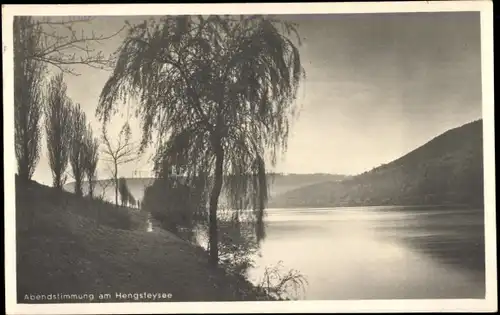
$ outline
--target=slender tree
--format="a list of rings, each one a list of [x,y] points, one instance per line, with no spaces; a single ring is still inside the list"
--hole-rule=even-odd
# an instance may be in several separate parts
[[[126,180],[124,177],[120,177],[119,180],[119,190],[121,202],[122,207],[123,206],[135,206],[136,201],[131,192],[129,188]]]
[[[92,129],[89,123],[87,127],[86,133],[84,139],[84,144],[83,163],[85,176],[87,177],[88,185],[89,189],[88,193],[91,198],[93,197],[94,188],[96,175],[96,171],[99,158],[99,142],[98,138],[94,137]]]
[[[135,198],[129,188],[128,192],[128,196],[127,201],[129,206],[135,207],[136,202]]]
[[[121,205],[125,207],[128,199],[128,187],[125,178],[121,177],[120,177],[118,181],[119,186],[118,189],[120,195]]]
[[[32,24],[32,18],[28,17],[16,17],[14,20],[13,30],[14,40],[14,108],[15,130],[15,150],[18,166],[18,174],[22,180],[29,180],[32,176],[39,160],[42,128],[41,123],[43,95],[42,91],[43,87],[43,78],[45,71],[45,67],[43,63],[39,61],[31,59],[30,55],[37,51],[40,38],[36,35],[40,32],[40,27],[26,27]]]
[[[123,28],[114,33],[107,35],[91,33],[86,33],[78,26],[86,23],[90,23],[96,18],[90,17],[67,18],[63,17],[39,17],[15,16],[13,26],[14,48],[14,88],[15,150],[19,175],[22,180],[27,180],[31,178],[39,161],[42,129],[41,118],[43,112],[42,89],[44,82],[44,75],[49,65],[63,72],[78,75],[78,73],[73,67],[77,65],[85,65],[93,68],[104,69],[110,69],[113,62],[112,56],[104,56],[102,51],[95,49],[99,44],[118,35]]]
[[[53,179],[53,186],[61,190],[67,179],[65,172],[68,165],[71,145],[72,133],[72,104],[66,93],[67,89],[62,72],[51,79],[48,87],[47,100],[45,111],[45,128],[49,163],[52,171]]]
[[[142,117],[143,136],[142,149],[151,144],[153,131],[157,131],[159,142],[156,152],[156,169],[162,168],[165,160],[179,167],[188,184],[195,189],[202,189],[210,194],[208,203],[209,213],[210,263],[216,266],[218,262],[218,239],[217,212],[221,191],[227,191],[231,208],[236,210],[253,209],[251,219],[255,220],[255,233],[260,241],[264,236],[264,209],[267,201],[266,160],[273,166],[279,155],[285,151],[291,121],[297,109],[295,100],[299,84],[304,74],[297,46],[301,41],[294,42],[292,36],[298,35],[295,25],[269,17],[257,16],[167,16],[159,20],[151,19],[129,28],[128,35],[119,49],[117,62],[111,76],[103,88],[97,113],[104,123],[108,121],[118,103],[130,96],[137,96],[139,103],[137,114]],[[197,183],[203,183],[201,187],[194,187]],[[208,180],[198,180],[203,176]]]
[[[69,157],[73,177],[75,181],[75,194],[79,196],[83,196],[82,185],[83,179],[85,175],[84,155],[85,151],[86,117],[80,106],[80,104],[76,104],[72,109],[72,121],[71,126],[73,130],[72,135],[70,154],[70,159]]]
[[[103,161],[108,163],[111,165],[112,173],[115,185],[115,203],[118,207],[119,181],[118,174],[119,166],[130,162],[138,158],[138,152],[137,147],[131,140],[131,133],[129,124],[125,123],[119,133],[118,138],[114,145],[109,138],[106,128],[103,128],[102,139],[104,146],[102,153],[103,155]]]

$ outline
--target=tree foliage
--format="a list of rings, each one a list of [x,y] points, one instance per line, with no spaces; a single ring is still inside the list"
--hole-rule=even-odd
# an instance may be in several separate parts
[[[73,177],[75,181],[75,193],[79,196],[83,196],[82,184],[85,174],[84,156],[85,150],[86,122],[86,117],[80,106],[80,104],[76,104],[72,109],[72,121],[71,125],[73,130],[72,134],[70,156],[70,163]]]
[[[139,104],[137,115],[141,116],[143,132],[142,149],[151,144],[153,131],[158,133],[159,144],[156,151],[155,168],[159,172],[165,164],[174,165],[181,170],[188,186],[197,189],[195,182],[200,177],[204,177],[202,190],[210,194],[209,203],[210,254],[213,265],[218,262],[218,244],[217,211],[220,194],[223,190],[228,193],[231,208],[237,210],[252,209],[256,235],[259,240],[264,236],[264,208],[267,200],[266,161],[274,165],[280,153],[285,152],[291,119],[295,115],[297,108],[295,100],[299,84],[304,74],[297,46],[290,37],[297,34],[295,26],[289,23],[262,16],[167,16],[159,20],[152,19],[129,28],[128,35],[119,49],[117,63],[101,94],[97,115],[106,123],[116,110],[116,105],[131,96],[137,97]]]
[[[143,210],[148,211],[161,228],[169,231],[186,240],[199,245],[200,239],[203,243],[203,236],[207,230],[207,210],[203,192],[192,189],[186,185],[183,178],[169,174],[156,179],[154,183],[146,188],[143,200]],[[227,209],[220,209],[218,214],[219,244],[218,250],[221,263],[225,266],[227,271],[233,274],[244,275],[249,268],[253,266],[254,256],[258,250],[258,243],[251,222],[245,221],[245,216]]]
[[[45,110],[45,128],[49,163],[52,171],[53,179],[53,186],[59,189],[65,184],[67,177],[65,173],[68,164],[71,145],[72,133],[72,103],[66,93],[67,87],[62,73],[51,78],[48,88],[47,99]]]
[[[16,17],[14,20],[13,30],[14,38],[14,92],[15,148],[16,157],[18,164],[18,174],[22,180],[26,180],[31,179],[40,157],[41,133],[42,133],[41,120],[43,109],[43,77],[46,69],[44,64],[37,60],[30,59],[30,55],[38,50],[40,39],[37,35],[40,31],[40,27],[27,27],[33,23],[31,17]]]
[[[171,232],[188,241],[196,242],[195,235],[197,225],[206,221],[207,216],[205,195],[202,191],[193,189],[189,187],[182,177],[172,176],[169,174],[164,174],[155,180],[153,184],[146,189],[142,202],[142,209],[151,213],[152,218],[156,220],[162,228]]]
[[[83,163],[84,173],[87,178],[89,189],[88,193],[90,197],[93,197],[96,175],[97,166],[99,159],[99,138],[94,137],[92,129],[89,123],[87,127],[85,136],[84,137],[84,142]]]
[[[120,177],[118,181],[119,185],[118,189],[120,194],[121,204],[123,206],[131,205],[135,205],[135,199],[132,194],[128,186],[126,179],[122,177]]]
[[[105,57],[95,46],[118,35],[123,29],[110,35],[86,34],[78,25],[92,22],[95,18],[89,17],[68,18],[62,17],[39,17],[15,16],[13,24],[14,50],[14,65],[15,151],[18,164],[18,173],[23,180],[30,179],[34,172],[40,157],[41,133],[42,133],[41,118],[43,111],[43,94],[44,76],[50,65],[65,73],[78,74],[73,66],[78,65],[84,65],[101,69],[110,69],[113,60],[112,56]],[[59,185],[59,175],[54,175],[55,184]]]
[[[219,241],[219,255],[221,263],[225,265],[228,272],[239,275],[244,276],[249,269],[254,266],[254,259],[259,249],[259,244],[252,226],[251,221],[245,220],[245,216],[243,216],[237,212],[232,212],[227,209],[221,209],[218,216],[220,240]]]

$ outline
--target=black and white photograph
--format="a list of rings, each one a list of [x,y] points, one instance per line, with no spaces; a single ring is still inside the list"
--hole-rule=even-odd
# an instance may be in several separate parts
[[[7,5],[2,8],[3,40],[6,300],[8,314],[76,314],[218,312],[296,312],[444,310],[495,311],[497,307],[493,90],[493,50],[492,1],[418,1],[411,3],[322,4],[284,4],[119,5]]]

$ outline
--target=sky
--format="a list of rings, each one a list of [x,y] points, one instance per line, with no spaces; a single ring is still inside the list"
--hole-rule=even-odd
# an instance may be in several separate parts
[[[289,173],[330,173],[355,175],[398,158],[447,130],[481,118],[481,94],[480,21],[478,12],[450,12],[446,13],[431,13],[294,15],[282,17],[297,23],[303,41],[299,49],[303,65],[307,76],[301,87],[298,100],[302,109],[292,128],[287,152],[274,171]],[[111,73],[105,71],[81,66],[74,68],[80,75],[76,76],[66,75],[65,80],[68,86],[68,94],[75,102],[80,103],[95,131],[99,132],[102,124],[95,118],[95,111],[102,88]],[[124,20],[139,21],[144,17],[100,17],[85,27],[85,31],[106,35],[118,31],[124,24]],[[149,154],[139,160],[120,167],[121,176],[137,176],[136,170],[145,176],[152,169],[148,161]],[[44,148],[34,176],[34,180],[50,185],[52,180]],[[101,44],[97,48],[108,54],[116,50],[123,38],[119,36]],[[122,125],[127,112],[125,105],[118,115],[112,118],[111,136]],[[131,119],[134,140],[140,140],[139,120]],[[98,165],[98,178],[106,178],[110,175],[104,162]]]

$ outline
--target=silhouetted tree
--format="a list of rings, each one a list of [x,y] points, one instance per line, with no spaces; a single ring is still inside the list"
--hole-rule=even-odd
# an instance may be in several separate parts
[[[107,192],[108,188],[113,184],[114,184],[114,180],[101,180],[100,182],[99,180],[100,194],[95,197],[100,200],[106,200]],[[112,203],[111,200],[110,203]]]
[[[72,66],[77,65],[86,65],[94,68],[109,69],[113,62],[112,56],[106,57],[91,45],[100,44],[105,40],[110,39],[119,34],[124,28],[108,36],[94,34],[86,34],[82,29],[78,29],[78,24],[90,23],[96,18],[90,17],[37,17],[15,16],[13,26],[14,48],[14,70],[15,148],[19,176],[23,181],[32,177],[39,159],[41,139],[42,93],[43,78],[47,66],[53,66],[65,73],[78,74]]]
[[[104,149],[102,152],[104,156],[103,161],[111,164],[112,168],[112,173],[115,184],[115,204],[118,205],[118,189],[119,185],[118,176],[118,168],[120,165],[128,163],[138,158],[138,151],[135,145],[131,140],[131,133],[129,124],[127,122],[122,128],[119,133],[117,142],[113,146],[108,136],[106,128],[103,128],[102,141],[103,139]]]
[[[72,133],[73,129],[72,124],[72,103],[66,93],[67,88],[62,73],[51,78],[49,85],[47,96],[48,97],[45,109],[45,128],[49,163],[52,171],[53,179],[53,186],[61,190],[67,179],[65,172],[68,165],[71,146]]]
[[[89,190],[88,192],[90,197],[94,197],[93,196],[96,174],[97,165],[99,158],[99,140],[93,136],[92,128],[91,128],[90,123],[87,127],[86,133],[84,139],[84,147],[83,158],[84,172],[88,182]]]
[[[136,203],[136,201],[133,195],[129,189],[128,199],[127,202],[128,200],[128,205],[133,206],[131,207],[135,207]]]
[[[197,223],[206,220],[206,208],[200,198],[203,194],[196,194],[194,190],[188,187],[181,177],[163,176],[156,179],[153,185],[147,187],[145,191],[142,203],[142,209],[150,213],[152,217],[159,223],[162,228],[171,232],[189,241],[194,242],[194,229]]]
[[[225,185],[232,209],[240,210],[249,208],[254,210],[255,232],[259,240],[264,237],[264,208],[268,197],[267,191],[265,155],[269,156],[270,164],[275,164],[277,156],[286,149],[290,120],[296,112],[295,99],[299,83],[304,74],[298,50],[290,36],[298,33],[293,24],[261,16],[167,16],[158,21],[151,19],[129,28],[128,35],[119,49],[117,62],[113,73],[103,88],[97,113],[104,124],[108,121],[116,103],[121,102],[129,96],[138,96],[139,106],[137,114],[142,117],[143,127],[142,149],[152,142],[152,132],[157,130],[159,143],[156,153],[156,169],[162,169],[165,159],[180,167],[188,187],[198,190],[194,183],[200,176],[205,178],[202,189],[209,192],[209,215],[210,263],[215,266],[218,262],[218,241],[217,212],[221,191]]]
[[[125,206],[128,200],[129,189],[128,188],[125,178],[121,177],[120,176],[118,183],[119,183],[119,187],[118,189],[120,194],[121,204],[123,206]]]
[[[251,221],[249,223],[244,216],[241,215],[237,212],[232,212],[227,209],[222,209],[218,217],[220,238],[219,245],[219,254],[221,262],[225,264],[228,272],[234,273],[240,275],[244,275],[254,264],[254,256],[257,252],[259,248],[258,240],[253,232]]]
[[[125,178],[121,177],[119,180],[119,190],[121,202],[122,207],[123,206],[128,206],[130,205],[135,206],[136,202],[128,186],[127,182]]]
[[[72,134],[70,156],[70,163],[72,170],[72,174],[75,181],[75,194],[79,196],[83,196],[82,186],[82,182],[85,175],[84,155],[85,151],[85,142],[86,124],[86,120],[85,113],[80,109],[80,104],[76,104],[73,108],[72,113],[72,121],[71,125],[72,129]]]
[[[40,28],[36,26],[32,26],[32,17],[15,17],[13,26],[14,48],[14,108],[15,130],[15,150],[18,167],[18,173],[21,180],[25,181],[31,179],[34,172],[40,156],[41,132],[42,101],[43,77],[45,72],[45,68],[44,64],[29,57],[36,52],[39,46],[40,39],[38,36]]]

